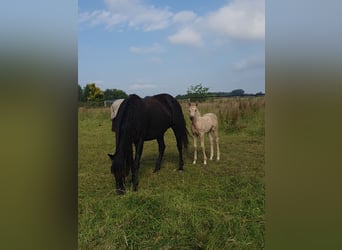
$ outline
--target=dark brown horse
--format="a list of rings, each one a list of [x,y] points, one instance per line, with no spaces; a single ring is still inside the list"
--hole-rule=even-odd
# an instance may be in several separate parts
[[[116,117],[112,121],[112,126],[116,132],[116,150],[114,155],[108,154],[112,162],[111,171],[115,178],[116,184],[116,189],[118,194],[124,194],[125,190],[125,179],[128,175],[130,170],[132,171],[132,178],[133,190],[137,192],[138,184],[138,172],[143,149],[144,141],[152,140],[156,139],[159,146],[159,155],[155,166],[154,173],[160,170],[165,147],[164,138],[164,134],[168,128],[172,128],[176,139],[179,156],[178,169],[183,171],[183,156],[182,152],[183,146],[187,149],[188,141],[188,134],[184,117],[180,104],[171,96],[167,94],[161,94],[143,99],[134,94],[123,101],[119,109]],[[135,146],[135,156],[133,160],[133,143]]]

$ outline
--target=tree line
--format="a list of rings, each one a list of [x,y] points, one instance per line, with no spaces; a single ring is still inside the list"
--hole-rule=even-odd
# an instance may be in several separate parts
[[[202,84],[198,84],[196,85],[191,85],[188,89],[186,94],[184,95],[178,95],[177,94],[176,99],[186,99],[195,102],[200,102],[205,101],[210,98],[219,97],[234,97],[253,96],[262,96],[265,94],[261,92],[259,92],[255,94],[248,94],[242,89],[237,89],[233,90],[230,92],[209,92],[209,88],[202,86]]]
[[[186,99],[195,102],[195,101],[199,102],[207,100],[208,98],[219,97],[231,97],[240,96],[238,97],[247,96],[262,96],[265,94],[261,92],[254,94],[246,94],[243,89],[236,89],[229,92],[209,92],[209,88],[204,86],[203,87],[201,83],[196,85],[192,85],[187,89],[187,93],[183,95],[178,95],[174,98],[179,99]],[[78,102],[98,102],[106,100],[112,100],[124,98],[128,98],[128,94],[122,90],[116,89],[107,89],[103,91],[98,87],[97,87],[95,83],[89,83],[83,88],[78,84]]]
[[[126,98],[128,97],[128,94],[122,90],[116,89],[107,89],[103,91],[98,87],[97,87],[95,83],[88,83],[83,89],[79,84],[78,87],[78,101],[81,102],[98,102],[106,100],[113,100],[117,99]]]

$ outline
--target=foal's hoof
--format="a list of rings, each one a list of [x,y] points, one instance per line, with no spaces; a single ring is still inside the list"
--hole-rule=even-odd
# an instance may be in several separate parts
[[[196,161],[193,161],[193,165],[197,164],[196,163]]]

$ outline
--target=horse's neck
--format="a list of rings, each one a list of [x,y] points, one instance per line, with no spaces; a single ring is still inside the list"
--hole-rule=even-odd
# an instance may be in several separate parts
[[[196,120],[201,117],[201,114],[199,110],[197,108],[197,112],[196,112],[194,117],[195,119]]]
[[[199,111],[198,109],[194,116],[192,121],[193,129],[193,130],[195,129],[196,131],[197,133],[200,127],[201,121],[200,122],[201,115]]]

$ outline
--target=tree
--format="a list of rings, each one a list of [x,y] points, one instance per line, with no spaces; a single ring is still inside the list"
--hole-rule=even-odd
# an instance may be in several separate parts
[[[244,94],[244,90],[242,89],[236,89],[232,91],[231,90],[231,95],[234,96],[243,96]]]
[[[124,91],[116,89],[106,89],[104,92],[104,99],[107,100],[114,100],[116,99],[127,98],[128,96]]]
[[[199,85],[192,85],[188,88],[187,92],[187,96],[190,100],[191,101],[204,101],[206,100],[208,96],[208,92],[209,88],[201,86],[203,85],[201,84],[197,84]]]
[[[101,89],[96,86],[95,83],[88,83],[85,88],[84,91],[84,97],[86,101],[100,101],[104,99],[104,94],[101,90]]]

